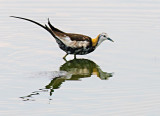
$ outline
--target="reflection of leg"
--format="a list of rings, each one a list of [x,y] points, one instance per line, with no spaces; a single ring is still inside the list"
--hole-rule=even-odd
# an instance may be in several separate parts
[[[52,96],[52,94],[54,91],[54,89],[50,89],[50,96]]]
[[[76,54],[74,54],[74,59],[76,59]]]
[[[65,60],[66,60],[66,55],[67,57],[68,53],[62,58]]]

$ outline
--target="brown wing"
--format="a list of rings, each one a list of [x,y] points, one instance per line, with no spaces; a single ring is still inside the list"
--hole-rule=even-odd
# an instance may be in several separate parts
[[[91,38],[88,36],[83,35],[81,34],[67,33],[64,32],[58,29],[51,25],[50,21],[48,19],[48,24],[50,27],[52,31],[55,35],[55,36],[61,40],[64,44],[70,47],[76,48],[80,48],[82,47],[87,48],[85,47],[90,46],[92,45]]]
[[[70,37],[73,42],[74,40],[77,41],[86,41],[90,42],[91,40],[92,39],[88,36],[80,34],[68,33],[65,34]]]
[[[56,28],[52,25],[51,24],[48,18],[48,24],[53,32],[54,33],[58,36],[60,37],[64,37],[68,36],[72,41],[76,40],[74,41],[91,41],[91,38],[88,36],[80,34],[68,33],[66,33]]]

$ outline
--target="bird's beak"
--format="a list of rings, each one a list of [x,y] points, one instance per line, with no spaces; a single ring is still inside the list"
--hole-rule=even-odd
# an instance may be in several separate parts
[[[109,40],[113,42],[115,42],[110,38],[106,38]]]

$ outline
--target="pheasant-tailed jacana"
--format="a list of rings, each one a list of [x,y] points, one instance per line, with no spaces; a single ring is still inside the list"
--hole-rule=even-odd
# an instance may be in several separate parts
[[[10,17],[12,17],[21,19],[29,21],[36,24],[40,26],[49,32],[56,40],[56,41],[61,49],[66,52],[66,54],[63,58],[65,59],[68,54],[74,54],[74,58],[76,58],[76,55],[84,55],[92,52],[105,40],[109,40],[113,42],[113,40],[109,38],[108,34],[103,32],[104,33],[99,34],[96,38],[92,38],[88,36],[80,34],[68,33],[62,31],[58,29],[51,25],[50,21],[49,20],[48,18],[48,25],[50,26],[44,25],[43,25],[35,21],[25,18],[13,16]]]

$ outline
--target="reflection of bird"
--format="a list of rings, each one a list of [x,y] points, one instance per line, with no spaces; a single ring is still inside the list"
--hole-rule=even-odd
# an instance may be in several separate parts
[[[44,26],[32,20],[20,17],[12,16],[10,17],[12,17],[21,19],[29,21],[36,24],[40,26],[49,32],[56,40],[56,41],[61,49],[66,52],[66,55],[62,58],[66,59],[64,58],[69,54],[74,54],[74,57],[76,57],[76,55],[84,55],[94,51],[98,45],[99,46],[104,40],[109,40],[113,42],[113,40],[109,38],[108,34],[103,32],[104,33],[99,34],[96,38],[93,38],[93,39],[88,36],[82,35],[83,34],[66,33],[58,29],[51,25],[51,24],[48,18],[48,23],[49,27],[46,25]]]
[[[41,91],[42,92],[47,92],[49,89],[50,96],[51,96],[55,89],[59,89],[62,84],[63,83],[68,80],[74,80],[72,81],[79,80],[82,78],[92,77],[90,76],[95,75],[96,75],[102,80],[106,80],[110,78],[113,74],[111,73],[103,72],[99,66],[97,64],[90,60],[86,59],[75,59],[68,61],[59,67],[59,71],[55,71],[41,72],[35,75],[42,78],[43,77],[47,77],[52,78],[51,82],[44,87],[46,88],[40,89],[37,91],[35,91],[30,94],[26,96],[21,97],[24,101],[33,100],[33,96],[35,95],[39,95]]]
[[[63,76],[57,77],[57,76],[44,88],[49,89],[50,89],[50,95],[52,95],[52,91],[53,93],[55,89],[59,89],[62,83],[66,81],[67,80],[80,80],[82,78],[91,77],[93,75],[97,75],[97,77],[98,77],[102,80],[106,80],[111,77],[112,77],[113,74],[111,73],[103,72],[97,64],[90,60],[86,59],[75,59],[68,61],[62,65],[61,64],[60,71],[63,72],[67,72],[65,76]]]

